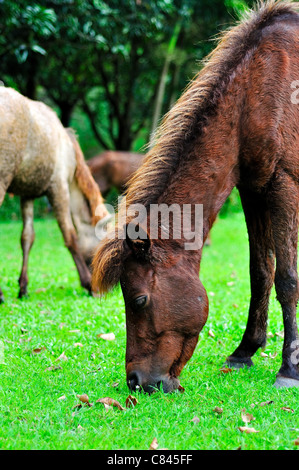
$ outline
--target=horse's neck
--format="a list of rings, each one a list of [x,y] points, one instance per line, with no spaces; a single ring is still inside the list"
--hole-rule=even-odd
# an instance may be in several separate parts
[[[86,229],[86,225],[89,226],[91,225],[91,218],[89,209],[86,200],[75,179],[74,179],[69,187],[70,193],[70,199],[71,205],[70,203],[72,218],[78,234]]]
[[[229,96],[220,103],[217,115],[210,119],[210,123],[206,127],[199,138],[194,140],[194,145],[186,154],[173,181],[169,186],[165,195],[167,200],[162,201],[171,204],[177,202],[181,204],[203,204],[203,235],[205,239],[222,206],[236,184],[238,180],[238,167],[239,145],[238,139],[239,131],[239,123],[238,106],[232,107]]]

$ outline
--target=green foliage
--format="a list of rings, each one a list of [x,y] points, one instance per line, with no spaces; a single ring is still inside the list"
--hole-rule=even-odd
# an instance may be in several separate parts
[[[93,133],[101,148],[133,149],[143,134],[143,140],[148,141],[153,122],[169,109],[199,67],[197,60],[201,60],[213,47],[212,37],[232,22],[231,11],[245,8],[245,0],[215,0],[212,4],[207,0],[158,0],[108,0],[76,0],[34,1],[29,4],[25,1],[6,0],[0,3],[0,78],[6,85],[15,87],[27,96],[35,99],[40,97],[41,86],[45,89],[48,100],[57,106],[64,125],[69,126],[74,109],[80,107],[88,118]],[[160,90],[160,98],[156,100],[161,80],[166,83]]]

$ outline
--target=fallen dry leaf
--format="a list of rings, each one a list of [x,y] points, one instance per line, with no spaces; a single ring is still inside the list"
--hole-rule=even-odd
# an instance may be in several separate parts
[[[58,401],[62,401],[66,399],[66,397],[67,396],[63,395],[56,400]]]
[[[58,361],[68,361],[68,359],[64,352],[55,360]]]
[[[294,444],[299,446],[299,438],[297,438],[294,442]]]
[[[215,338],[215,336],[212,330],[211,329],[208,331],[208,335],[213,338]]]
[[[260,432],[256,430],[256,429],[243,426],[240,426],[238,429],[242,432],[248,433],[248,434],[252,433],[256,433]]]
[[[89,403],[89,398],[87,394],[83,394],[81,395],[77,395],[77,399],[78,397],[80,401],[84,403]]]
[[[108,341],[112,341],[115,340],[115,336],[114,333],[101,333],[103,334],[98,334],[97,337]]]
[[[195,416],[194,417],[194,418],[188,422],[193,422],[194,424],[198,424],[200,421],[199,417]]]
[[[109,397],[106,397],[99,399],[95,402],[97,403],[101,403],[105,405],[105,404],[109,406],[113,406],[119,409],[119,410],[123,410],[126,408],[123,408],[119,402]]]
[[[262,402],[261,401],[260,406],[264,406],[269,405],[274,403],[274,401],[270,400],[268,401]]]
[[[53,365],[45,369],[46,370],[50,371],[62,369],[63,368],[59,365]]]
[[[83,347],[83,344],[79,342],[78,343],[74,343],[74,347]]]
[[[126,400],[125,405],[127,408],[134,407],[135,407],[138,402],[137,398],[132,396],[133,395],[129,395]]]
[[[260,353],[261,357],[268,357],[268,354],[263,352]]]
[[[31,342],[32,338],[33,337],[28,337],[24,336],[26,337],[21,337],[19,341],[21,342],[19,343],[22,343]]]
[[[222,414],[223,413],[223,409],[220,407],[216,406],[213,410],[213,412],[216,412],[218,414]]]
[[[245,409],[243,409],[241,413],[241,418],[244,423],[249,423],[254,420],[255,420],[255,419],[252,414],[248,413],[247,414]]]
[[[150,445],[149,450],[155,450],[159,447],[158,446],[157,438],[155,437]]]
[[[281,409],[288,412],[294,413],[294,410],[289,407],[282,407]]]
[[[220,369],[220,373],[230,373],[234,370],[231,368],[227,367],[223,367]]]
[[[32,350],[32,353],[37,354],[41,353],[43,351],[47,349],[44,347],[39,347],[41,348],[36,348]]]

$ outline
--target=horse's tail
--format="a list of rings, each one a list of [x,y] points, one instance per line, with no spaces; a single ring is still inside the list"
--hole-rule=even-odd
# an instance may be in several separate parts
[[[77,165],[76,166],[75,177],[77,181],[79,187],[89,203],[92,217],[92,225],[96,225],[98,221],[109,215],[109,214],[104,204],[104,201],[99,188],[97,184],[93,178],[91,172],[86,163],[81,149],[74,132],[72,129],[66,129],[69,136],[72,142],[75,151],[76,161]]]

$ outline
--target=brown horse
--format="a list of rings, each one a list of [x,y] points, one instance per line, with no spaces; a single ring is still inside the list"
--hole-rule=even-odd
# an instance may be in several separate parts
[[[142,387],[147,392],[160,385],[166,392],[178,388],[180,372],[192,355],[208,315],[208,300],[206,292],[198,277],[202,248],[187,251],[184,237],[165,239],[160,235],[152,240],[149,230],[142,235],[141,228],[148,227],[151,206],[155,204],[191,204],[194,212],[197,205],[203,204],[203,240],[208,233],[222,205],[235,186],[239,189],[247,224],[250,248],[251,299],[247,326],[240,345],[226,361],[236,367],[251,366],[254,353],[265,344],[269,296],[274,281],[278,300],[282,308],[285,333],[281,367],[276,378],[276,386],[299,386],[298,351],[299,340],[296,319],[296,307],[298,296],[297,253],[298,229],[299,137],[298,129],[299,111],[294,89],[299,77],[299,16],[295,4],[270,1],[246,15],[240,23],[225,34],[201,71],[165,118],[153,148],[129,184],[125,205],[120,213],[139,203],[147,209],[147,218],[136,227],[139,237],[126,233],[126,239],[122,239],[122,225],[114,238],[108,237],[100,246],[93,263],[93,282],[103,294],[120,281],[126,307],[127,338],[126,361],[127,382],[130,388]],[[127,227],[136,220],[131,216],[127,216]]]
[[[33,217],[33,203],[35,198],[46,195],[51,203],[65,242],[72,255],[78,270],[82,286],[91,291],[91,275],[87,265],[91,260],[95,248],[98,243],[95,233],[94,225],[107,214],[99,189],[92,177],[90,171],[85,163],[83,154],[73,132],[64,128],[55,113],[45,103],[30,100],[12,89],[0,87],[0,113],[1,117],[0,140],[0,206],[3,201],[6,192],[11,192],[21,197],[21,205],[23,221],[23,229],[21,239],[23,254],[23,262],[21,274],[19,280],[19,298],[27,293],[28,275],[27,277],[28,257],[34,240]],[[0,304],[4,299],[3,294],[0,289]]]
[[[93,176],[99,187],[104,198],[113,187],[122,193],[125,189],[127,183],[134,173],[140,166],[144,157],[144,155],[138,153],[121,151],[107,150],[86,161],[89,167]]]

